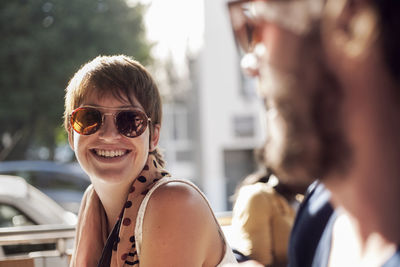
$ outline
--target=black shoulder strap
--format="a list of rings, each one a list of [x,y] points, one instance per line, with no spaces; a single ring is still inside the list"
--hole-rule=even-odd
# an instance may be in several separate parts
[[[99,262],[98,267],[109,267],[111,262],[112,250],[116,250],[118,243],[118,236],[121,220],[120,218],[116,223],[113,229],[108,237],[106,244],[103,249],[102,255]]]

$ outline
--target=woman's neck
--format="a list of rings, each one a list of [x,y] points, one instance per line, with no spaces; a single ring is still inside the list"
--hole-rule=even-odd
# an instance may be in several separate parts
[[[119,218],[122,210],[126,201],[129,190],[130,189],[125,187],[127,186],[104,184],[93,184],[94,187],[104,208],[106,214],[108,226],[107,230],[109,234],[111,232],[115,224]]]

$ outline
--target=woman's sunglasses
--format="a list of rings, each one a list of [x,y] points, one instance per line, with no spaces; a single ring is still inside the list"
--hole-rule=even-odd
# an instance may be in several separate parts
[[[129,108],[100,108],[92,106],[84,106],[76,109],[71,113],[69,122],[72,128],[78,133],[82,135],[89,135],[93,134],[99,130],[103,124],[106,115],[112,115],[114,118],[114,122],[119,132],[126,137],[133,138],[140,136],[146,129],[151,120],[143,111]],[[115,110],[115,113],[102,113],[99,109]]]

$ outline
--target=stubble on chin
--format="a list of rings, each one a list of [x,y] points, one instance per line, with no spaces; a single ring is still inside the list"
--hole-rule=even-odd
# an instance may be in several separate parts
[[[281,76],[282,80],[279,87],[282,87],[278,94],[271,95],[267,105],[268,113],[272,113],[273,118],[270,119],[267,124],[269,135],[267,139],[265,153],[267,164],[280,179],[289,184],[298,184],[309,183],[316,177],[321,149],[321,144],[317,134],[312,120],[311,107],[311,100],[310,93],[302,91],[298,87],[300,84],[292,77],[288,80]]]
[[[266,109],[274,110],[277,115],[275,122],[267,126],[269,131],[276,131],[269,136],[266,143],[265,156],[266,163],[279,178],[290,184],[304,184],[309,183],[316,179],[323,179],[333,172],[345,172],[351,160],[351,150],[344,135],[341,110],[343,95],[338,82],[326,66],[318,52],[313,51],[304,58],[298,58],[303,61],[302,69],[289,73],[284,73],[277,70],[268,70],[269,82],[264,84],[265,88],[260,88],[266,92]]]

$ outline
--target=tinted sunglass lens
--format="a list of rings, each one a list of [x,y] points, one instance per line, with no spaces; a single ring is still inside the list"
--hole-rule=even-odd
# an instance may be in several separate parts
[[[117,117],[117,126],[120,133],[126,136],[131,138],[139,136],[145,131],[147,124],[147,120],[145,114],[140,112],[134,111],[123,111],[125,112],[120,112]]]
[[[98,110],[90,108],[81,108],[76,110],[75,110],[71,116],[71,124],[74,130],[80,134],[85,135],[89,135],[94,133],[100,128],[102,120],[102,116],[100,112]]]
[[[234,3],[230,4],[229,9],[231,23],[235,38],[237,43],[244,53],[249,53],[253,49],[254,43],[256,40],[256,34],[257,34],[253,16],[250,11],[250,6],[248,5],[252,3]]]

